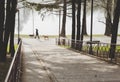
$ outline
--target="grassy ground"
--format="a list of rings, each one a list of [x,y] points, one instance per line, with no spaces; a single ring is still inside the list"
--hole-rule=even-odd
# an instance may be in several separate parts
[[[99,46],[99,49],[97,46],[93,46],[93,51],[97,51],[96,50],[105,52],[106,50],[108,52],[110,50],[110,46]],[[70,46],[60,45],[60,47],[68,48],[72,48]],[[116,51],[120,51],[120,46],[116,46]],[[87,46],[83,46],[83,49],[87,48]]]
[[[105,52],[106,50],[108,52],[110,50],[110,46],[99,46],[99,48],[97,47],[92,46],[94,47],[93,50],[93,51],[97,51],[96,50]],[[120,51],[120,46],[116,46],[116,51]],[[83,48],[85,47],[84,45]]]
[[[29,35],[25,34],[20,34],[20,37],[25,38],[29,38],[31,36],[28,34]],[[50,37],[48,38],[58,38],[60,36],[56,35],[46,35]],[[102,34],[95,34],[92,36],[97,37],[105,36]],[[66,35],[67,38],[71,38],[71,35]],[[18,36],[16,33],[15,35],[16,39]],[[84,37],[90,37],[90,35],[86,36]],[[39,35],[41,37],[44,35]],[[120,34],[117,35],[120,36]]]
[[[15,46],[14,44],[15,50],[16,50],[18,46],[16,43]],[[9,48],[10,46],[8,44],[7,51],[8,52],[9,52]]]

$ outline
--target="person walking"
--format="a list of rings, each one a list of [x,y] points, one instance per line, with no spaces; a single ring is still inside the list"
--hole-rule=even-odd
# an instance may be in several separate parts
[[[37,38],[37,36],[39,40],[39,34],[38,29],[36,29],[36,33],[35,38]]]

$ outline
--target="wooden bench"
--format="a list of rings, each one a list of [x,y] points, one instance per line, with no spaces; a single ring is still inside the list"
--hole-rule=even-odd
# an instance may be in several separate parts
[[[33,37],[35,36],[31,34],[28,36]]]
[[[88,41],[85,43],[90,44],[99,44],[101,42],[97,40],[96,40],[94,41],[90,42],[92,41]]]

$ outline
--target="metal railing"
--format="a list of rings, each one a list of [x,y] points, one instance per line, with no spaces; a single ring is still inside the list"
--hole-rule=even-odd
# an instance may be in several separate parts
[[[119,64],[120,64],[120,45],[116,44],[105,43],[98,41],[91,41],[93,42],[87,41],[82,41],[72,40],[65,38],[59,38],[61,39],[56,39],[56,43],[58,43],[59,40],[59,45],[69,46],[69,48],[71,48],[79,50],[88,54],[89,54],[91,43],[92,45],[92,55],[97,57],[101,59],[112,63]],[[115,45],[116,47],[115,54],[114,58],[111,58],[110,55],[110,47],[111,45]],[[78,48],[80,49],[77,49],[77,47],[78,45],[79,47]],[[72,44],[74,44],[73,48],[72,45]],[[63,41],[64,39],[64,43]],[[82,48],[81,46],[82,44]]]
[[[18,45],[18,47],[15,53],[13,58],[9,69],[6,77],[4,82],[20,82],[21,70],[21,48],[22,42],[21,39]]]

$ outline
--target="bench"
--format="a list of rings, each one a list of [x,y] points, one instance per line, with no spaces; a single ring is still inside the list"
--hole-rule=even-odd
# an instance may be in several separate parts
[[[31,34],[28,36],[33,37],[35,36]]]
[[[90,42],[92,41],[88,41],[85,43],[90,44],[99,44],[101,42],[97,40],[96,40],[94,41]]]

